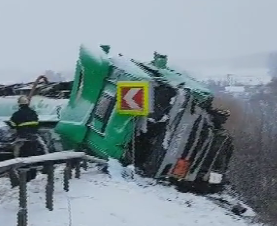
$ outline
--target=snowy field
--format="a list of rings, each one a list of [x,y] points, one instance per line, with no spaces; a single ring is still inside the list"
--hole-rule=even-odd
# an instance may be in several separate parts
[[[93,168],[87,171],[82,173],[81,179],[72,179],[69,193],[64,192],[62,188],[62,177],[61,170],[57,168],[55,176],[54,211],[50,212],[45,207],[45,187],[46,179],[44,175],[40,175],[28,185],[29,226],[89,226],[93,225],[110,226],[156,226],[195,226],[244,226],[248,225],[255,226],[259,224],[252,224],[243,219],[237,217],[205,198],[186,193],[179,193],[173,188],[160,185],[155,185],[153,180],[140,178],[139,176],[135,176],[133,180],[127,180],[122,178],[119,173],[118,167],[110,167],[111,176],[101,173]],[[16,214],[18,210],[18,189],[11,190],[7,179],[0,178],[0,219],[1,225],[10,226],[16,226]]]
[[[266,84],[270,82],[271,78],[268,73],[268,69],[267,68],[245,69],[240,69],[218,68],[204,68],[202,69],[193,69],[188,71],[192,77],[199,81],[204,81],[204,82],[209,80],[218,81],[228,81],[230,86],[236,84],[234,83],[239,83],[245,85],[255,85]]]

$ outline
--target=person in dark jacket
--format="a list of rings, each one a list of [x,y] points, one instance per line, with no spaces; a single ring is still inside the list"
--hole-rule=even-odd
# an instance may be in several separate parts
[[[17,136],[21,138],[26,138],[26,139],[34,137],[36,137],[32,135],[37,135],[38,131],[38,125],[39,125],[37,112],[35,111],[29,107],[29,99],[24,96],[20,96],[18,100],[19,109],[15,112],[12,115],[9,123],[12,128],[16,129],[17,132]]]
[[[40,144],[41,146],[39,139],[41,139],[38,133],[39,122],[37,113],[29,107],[29,99],[25,96],[20,96],[18,100],[19,109],[15,112],[13,114],[10,119],[9,124],[12,128],[16,130],[18,140],[24,140],[23,145],[20,141],[16,146],[14,150],[20,152],[14,157],[27,157],[34,156],[42,154],[39,150]],[[27,174],[27,182],[35,178],[37,173],[36,169],[30,169]]]

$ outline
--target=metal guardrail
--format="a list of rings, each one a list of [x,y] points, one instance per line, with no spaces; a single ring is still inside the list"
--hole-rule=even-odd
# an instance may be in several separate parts
[[[81,174],[81,166],[87,171],[87,162],[97,163],[102,165],[106,165],[108,163],[104,160],[89,156],[82,152],[64,151],[62,152],[53,153],[42,155],[23,158],[17,158],[0,162],[0,173],[8,173],[10,178],[12,187],[19,186],[19,209],[17,215],[17,226],[28,226],[28,218],[27,195],[27,177],[28,171],[33,169],[37,169],[42,167],[44,171],[47,175],[46,194],[45,201],[46,199],[46,207],[49,211],[53,211],[54,207],[53,201],[54,187],[54,164],[60,164],[65,163],[66,165],[64,169],[63,176],[63,188],[67,193],[69,190],[69,181],[72,177],[72,171],[75,167],[75,178],[80,178]]]

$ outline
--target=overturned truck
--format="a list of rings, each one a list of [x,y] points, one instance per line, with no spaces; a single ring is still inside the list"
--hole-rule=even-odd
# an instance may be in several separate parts
[[[125,165],[134,164],[140,173],[148,177],[160,179],[168,179],[182,187],[187,187],[201,185],[200,188],[219,188],[225,183],[227,167],[233,151],[232,139],[223,126],[229,115],[229,111],[212,108],[213,97],[212,92],[184,73],[179,73],[167,67],[167,56],[155,53],[153,62],[144,63],[119,55],[113,57],[109,55],[109,49],[104,46],[96,51],[91,51],[81,45],[79,53],[79,58],[77,62],[74,81],[61,84],[57,83],[42,85],[36,88],[35,94],[31,102],[32,107],[44,106],[46,110],[40,109],[39,115],[44,129],[54,128],[64,149],[83,150],[88,154],[107,159],[111,157],[119,160]],[[118,81],[149,81],[152,87],[153,99],[152,111],[148,116],[140,117],[118,114],[116,110],[116,89]],[[6,92],[3,99],[15,98],[18,93],[14,93],[9,98]]]
[[[211,92],[186,74],[182,74],[170,69],[166,66],[167,57],[156,53],[151,63],[144,63],[129,59],[121,55],[112,57],[106,52],[90,52],[86,47],[81,47],[74,81],[69,101],[67,105],[62,112],[60,120],[55,129],[59,135],[77,150],[86,150],[87,153],[105,158],[112,157],[118,159],[125,164],[134,164],[146,176],[156,178],[169,178],[181,185],[186,184],[206,184],[218,186],[224,184],[225,175],[232,152],[232,139],[223,126],[229,115],[229,111],[213,109],[212,105],[213,97]],[[116,86],[118,81],[150,81],[154,98],[152,113],[143,118],[126,115],[121,115],[116,112]]]

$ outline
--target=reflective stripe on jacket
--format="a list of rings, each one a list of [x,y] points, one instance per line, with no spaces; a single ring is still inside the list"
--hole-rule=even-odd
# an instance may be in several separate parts
[[[17,130],[18,135],[33,134],[37,133],[39,123],[38,120],[38,116],[36,112],[28,106],[26,104],[25,106],[21,106],[20,109],[13,114],[9,122],[11,126]]]

